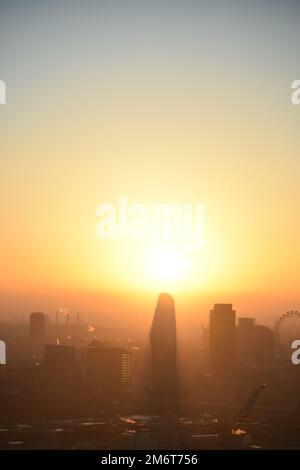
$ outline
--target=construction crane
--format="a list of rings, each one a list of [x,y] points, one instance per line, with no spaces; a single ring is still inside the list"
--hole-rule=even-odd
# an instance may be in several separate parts
[[[238,413],[236,417],[234,426],[232,427],[231,434],[235,434],[239,433],[240,429],[240,426],[248,415],[258,398],[262,391],[266,386],[267,385],[263,384],[262,385],[255,389],[248,398],[243,405]]]

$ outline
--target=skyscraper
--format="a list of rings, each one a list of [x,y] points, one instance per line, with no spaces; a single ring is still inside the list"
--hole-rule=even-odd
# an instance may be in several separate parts
[[[256,367],[258,371],[263,372],[270,372],[274,368],[275,358],[275,340],[273,331],[269,328],[265,326],[260,325],[256,325],[254,334],[255,340]]]
[[[215,376],[230,376],[234,375],[235,365],[235,312],[232,308],[232,304],[215,304],[213,309],[210,313],[209,340],[210,372]]]
[[[73,346],[65,345],[46,345],[45,349],[44,368],[45,379],[47,387],[53,394],[55,390],[58,394],[78,391],[83,385],[85,381],[85,375],[83,359],[80,351]]]
[[[174,300],[168,293],[161,293],[158,298],[157,306],[155,311],[150,334],[150,339],[152,362],[152,380],[154,397],[158,399],[170,399],[175,398],[177,386],[176,381],[176,364],[177,360],[176,343],[176,324]]]
[[[236,338],[237,366],[242,369],[247,368],[251,368],[255,367],[256,360],[255,353],[256,346],[255,345],[255,319],[248,317],[238,318],[238,324],[236,330]]]
[[[87,380],[90,387],[101,394],[105,398],[113,399],[120,398],[121,395],[125,395],[131,393],[132,389],[132,377],[133,355],[132,351],[130,349],[126,349],[102,345],[97,341],[93,341],[87,349]]]
[[[35,312],[30,315],[30,339],[31,353],[35,358],[39,360],[43,357],[44,353],[45,337],[45,329],[46,319],[44,314],[39,312]]]

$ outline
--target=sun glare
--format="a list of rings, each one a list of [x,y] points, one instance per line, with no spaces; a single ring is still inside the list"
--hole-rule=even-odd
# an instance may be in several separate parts
[[[148,260],[148,270],[151,277],[155,280],[162,282],[173,282],[183,278],[186,272],[186,260],[183,254],[180,250],[171,248],[161,248],[155,250],[151,252]]]

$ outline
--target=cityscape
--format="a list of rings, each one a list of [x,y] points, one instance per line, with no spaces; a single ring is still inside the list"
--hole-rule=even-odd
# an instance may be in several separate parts
[[[210,311],[208,324],[200,326],[196,345],[192,340],[181,344],[177,338],[175,299],[170,294],[161,293],[158,297],[150,330],[143,340],[121,336],[117,329],[106,330],[96,325],[89,325],[76,315],[75,321],[70,321],[71,313],[61,307],[52,319],[47,313],[32,312],[25,323],[0,323],[0,337],[6,346],[6,364],[0,365],[0,449],[122,449],[126,450],[151,449],[225,449],[300,448],[300,403],[300,368],[291,361],[290,343],[298,337],[300,313],[293,311],[280,316],[273,329],[256,323],[255,317],[239,317],[231,304],[215,304]]]
[[[230,0],[135,1],[131,0],[0,0],[0,261],[0,465],[6,457],[21,467],[27,459],[31,470],[33,463],[74,467],[119,464],[132,468],[142,464],[210,465],[215,459],[218,466],[237,464],[237,459],[268,468],[272,454],[283,466],[300,446],[300,156],[300,67],[295,45],[300,44],[300,0],[241,2]]]

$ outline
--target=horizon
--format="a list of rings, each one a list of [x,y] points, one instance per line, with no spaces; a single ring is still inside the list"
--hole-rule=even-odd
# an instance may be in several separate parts
[[[46,2],[39,6],[30,1],[24,6],[13,3],[3,6],[0,22],[1,79],[5,79],[7,99],[0,109],[2,168],[0,176],[3,210],[0,254],[2,262],[0,316],[36,309],[53,310],[55,303],[95,313],[103,309],[96,302],[104,299],[114,312],[129,313],[135,297],[146,300],[143,308],[147,311],[150,294],[167,289],[176,297],[185,296],[192,308],[224,299],[235,304],[245,314],[270,315],[300,306],[300,263],[298,211],[299,191],[299,158],[298,108],[291,103],[291,83],[298,76],[290,41],[300,36],[294,13],[299,7],[274,6],[271,18],[266,6],[196,5],[190,11],[179,6],[171,11],[165,6],[144,5],[127,10],[121,6],[92,3],[87,10],[77,2],[68,21],[63,5]],[[97,206],[116,203],[122,194],[133,204],[201,204],[205,205],[203,246],[193,253],[185,252],[183,243],[179,241],[170,255],[168,244],[126,239],[103,240],[97,237]],[[258,31],[253,35],[253,23]]]

